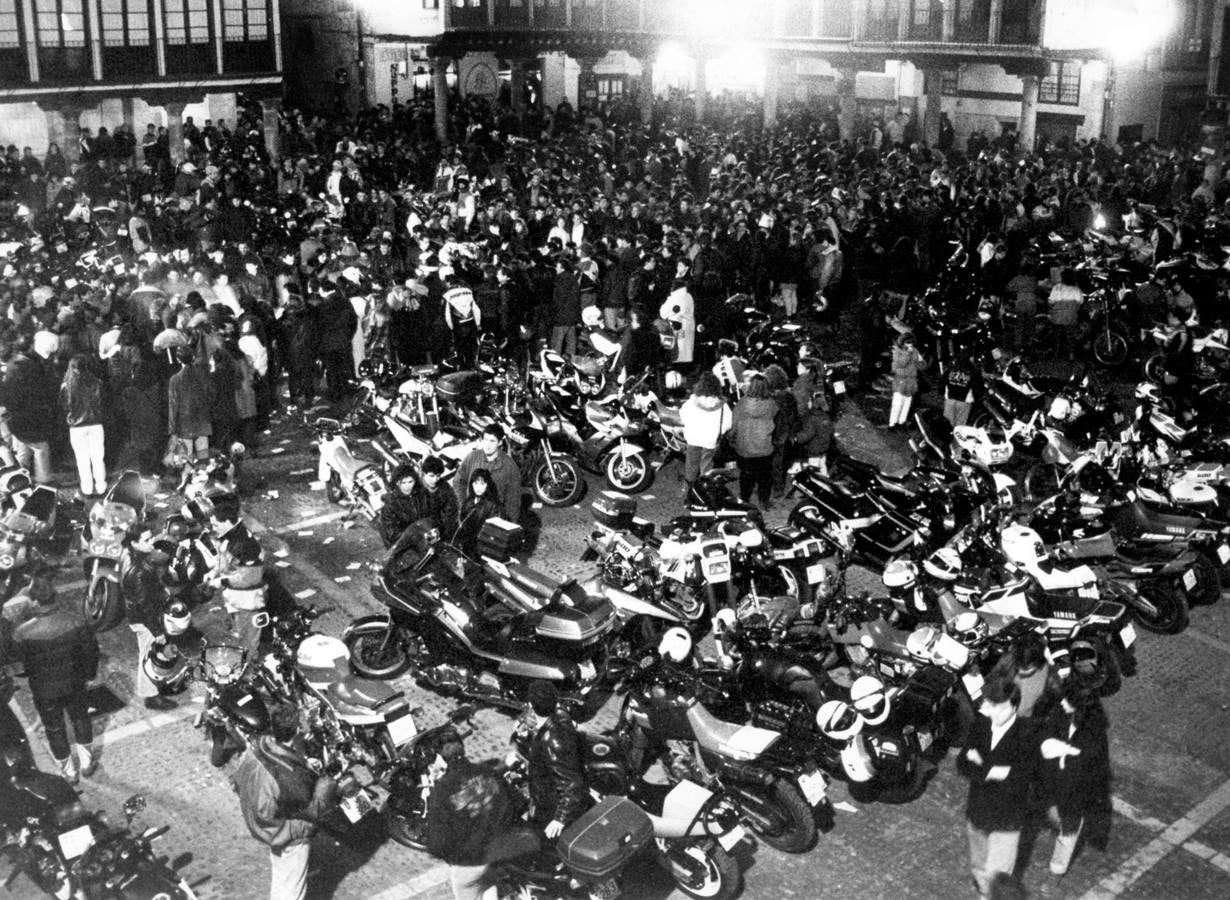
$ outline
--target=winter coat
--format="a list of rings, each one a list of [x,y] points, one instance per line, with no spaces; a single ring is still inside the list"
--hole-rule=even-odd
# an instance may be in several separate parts
[[[581,320],[581,308],[580,285],[574,273],[565,271],[557,275],[554,284],[552,302],[552,325],[556,327],[577,326]]]
[[[726,433],[733,427],[734,417],[730,408],[721,397],[713,397],[692,395],[681,407],[680,414],[686,445],[712,450],[716,448],[721,436]]]
[[[563,713],[555,713],[541,726],[528,751],[528,783],[535,812],[534,817],[537,824],[545,825],[551,821],[561,821],[566,827],[590,806],[582,763],[580,742],[576,727]]]
[[[27,444],[47,441],[52,436],[54,419],[49,413],[56,405],[60,383],[51,362],[32,352],[17,357],[10,363],[0,389],[0,404],[7,410],[9,427],[13,435]]]
[[[1077,755],[1065,757],[1062,769],[1058,759],[1042,759],[1040,776],[1043,796],[1048,806],[1057,806],[1063,831],[1072,833],[1085,820],[1085,840],[1104,850],[1111,817],[1111,780],[1106,717],[1100,709],[1088,714],[1074,732],[1070,732],[1072,717],[1057,704],[1041,725],[1041,739],[1056,738],[1074,746],[1081,752]]]
[[[103,424],[102,384],[99,379],[88,373],[80,373],[71,385],[66,380],[61,386],[59,398],[60,406],[64,411],[66,424],[70,427],[82,427]]]
[[[740,457],[758,458],[772,455],[774,448],[773,436],[778,406],[775,400],[745,397],[738,402],[734,412],[735,452]]]
[[[151,382],[143,387],[132,383],[121,393],[121,405],[129,431],[128,442],[130,446],[151,449],[161,447],[165,440],[164,427],[159,406],[161,398],[157,383]]]
[[[502,451],[498,451],[494,460],[487,460],[481,448],[475,448],[462,462],[454,478],[453,485],[455,493],[463,495],[467,492],[471,476],[476,469],[485,468],[491,472],[493,483],[502,502],[504,518],[513,523],[519,522],[521,511],[521,472],[510,456]],[[456,522],[456,506],[454,506],[454,522]]]
[[[459,515],[459,522],[452,540],[469,555],[476,556],[479,533],[484,523],[490,518],[503,516],[503,506],[488,493],[481,497],[470,496],[462,506]]]
[[[232,356],[235,366],[236,373],[235,386],[235,402],[240,420],[254,418],[257,414],[257,410],[255,386],[256,372],[250,360],[243,354]]]
[[[96,676],[99,648],[96,638],[85,622],[75,611],[55,605],[38,605],[33,608],[33,615],[15,628],[12,637],[12,650],[15,658],[23,661],[34,700],[48,700],[69,696],[84,691],[86,683]]]
[[[434,856],[453,866],[478,866],[507,856],[497,851],[511,833],[520,832],[517,804],[503,781],[489,769],[462,756],[451,761],[442,777],[434,784],[428,799],[426,815],[426,849]]]
[[[678,287],[670,294],[659,310],[659,315],[675,326],[675,362],[682,364],[692,363],[694,357],[696,333],[696,324],[694,300],[686,287]]]
[[[966,807],[966,818],[976,829],[983,831],[1020,831],[1027,818],[1029,792],[1037,777],[1040,759],[1038,738],[1033,728],[1018,717],[995,746],[991,748],[991,722],[986,716],[974,716],[967,744],[957,757],[957,772],[970,781]],[[1001,781],[988,781],[986,777],[991,769],[1006,766],[1008,775]],[[982,762],[976,764],[968,755],[971,749],[978,752]]]
[[[358,326],[358,318],[350,301],[335,291],[324,296],[318,310],[316,348],[322,356],[331,353],[350,352],[355,331]]]
[[[912,396],[918,392],[918,373],[925,365],[922,358],[914,347],[895,344],[892,350],[892,392],[906,396]]]
[[[192,438],[212,435],[211,412],[213,389],[208,375],[204,369],[196,365],[188,365],[171,377],[168,386],[168,432],[182,438]]]
[[[310,843],[318,822],[332,807],[337,784],[330,778],[316,775],[299,753],[267,735],[256,737],[250,745],[232,779],[249,832],[260,842],[279,852],[290,845]]]

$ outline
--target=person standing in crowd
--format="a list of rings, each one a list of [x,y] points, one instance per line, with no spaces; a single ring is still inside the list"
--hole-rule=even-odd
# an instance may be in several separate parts
[[[81,496],[86,499],[100,497],[106,492],[105,439],[103,423],[104,412],[101,380],[90,371],[88,358],[78,353],[70,359],[60,390],[59,400],[69,429],[70,442],[76,462]]]
[[[410,462],[402,462],[390,473],[389,482],[391,488],[380,511],[376,524],[379,533],[386,547],[392,546],[406,528],[427,515],[423,509],[421,496],[418,492],[418,476],[414,464]]]
[[[562,254],[556,259],[556,275],[553,288],[551,307],[551,348],[569,358],[576,353],[577,339],[577,327],[581,320],[580,284],[570,260]]]
[[[13,657],[24,664],[35,708],[43,725],[52,756],[66,779],[75,785],[80,775],[91,777],[99,764],[93,745],[93,729],[88,707],[87,684],[97,676],[99,649],[97,640],[80,615],[58,602],[56,592],[48,576],[40,574],[35,576],[29,592],[36,604],[30,617],[15,628],[12,637]],[[76,744],[70,744],[65,719],[66,715],[73,729]]]
[[[1034,264],[1029,261],[1023,261],[1020,266],[1017,274],[1007,282],[1006,291],[1013,304],[1015,319],[1012,337],[1012,348],[1019,353],[1028,353],[1032,351],[1035,323],[1038,306],[1038,281]]]
[[[422,516],[431,519],[443,538],[453,535],[458,528],[459,516],[457,494],[443,479],[445,468],[443,461],[433,456],[425,459],[421,465],[419,492],[422,498]]]
[[[476,470],[485,469],[490,473],[492,482],[501,501],[503,518],[514,523],[519,522],[521,513],[521,473],[517,465],[503,449],[504,431],[499,424],[491,424],[484,428],[479,446],[470,452],[460,465],[453,480],[454,502],[454,513],[453,522],[456,523],[456,495],[468,496],[470,478]]]
[[[799,414],[799,426],[792,439],[805,464],[817,467],[822,474],[827,475],[827,458],[833,441],[834,429],[825,391],[822,362],[815,358],[802,358],[797,365],[798,375],[792,387],[792,391]]]
[[[315,324],[315,353],[324,366],[327,399],[332,403],[340,402],[347,394],[354,371],[352,352],[352,338],[358,325],[358,319],[351,303],[328,280],[317,280],[315,293],[309,295],[309,303],[313,297],[318,305]]]
[[[967,423],[971,409],[980,389],[981,374],[968,355],[957,354],[942,368],[944,406],[943,411],[944,418],[954,426],[961,426]]]
[[[1060,282],[1052,288],[1048,297],[1049,320],[1054,325],[1058,341],[1058,351],[1061,356],[1066,355],[1067,361],[1073,361],[1075,354],[1075,342],[1080,310],[1084,300],[1083,294],[1077,285],[1075,272],[1066,266],[1060,273]]]
[[[1026,823],[1028,794],[1037,777],[1040,761],[1038,742],[1031,729],[1019,720],[1020,688],[1014,683],[1003,678],[985,683],[978,717],[974,719],[966,745],[957,758],[957,772],[969,780],[966,813],[971,872],[980,898],[992,898],[992,886],[997,875],[1013,876],[1016,866],[1021,831]]]
[[[148,362],[140,361],[134,366],[131,381],[121,390],[120,405],[128,433],[127,438],[119,459],[119,469],[133,469],[147,475],[155,472],[159,465],[158,456],[166,441],[166,431],[162,414],[161,388]]]
[[[151,680],[145,669],[144,662],[156,638],[163,633],[163,592],[160,577],[169,558],[162,550],[155,546],[155,532],[149,525],[138,524],[126,535],[124,552],[121,558],[120,572],[127,624],[137,639],[137,670],[134,679],[134,694],[148,710],[165,711],[175,708],[176,703],[168,697],[160,696],[157,685]]]
[[[181,369],[171,377],[168,386],[168,432],[183,444],[184,451],[190,458],[201,459],[207,458],[212,433],[211,410],[213,403],[213,388],[209,377],[203,367],[197,364],[194,352],[189,346],[177,347],[176,357]]]
[[[554,683],[542,679],[531,683],[527,693],[530,708],[527,715],[532,736],[527,755],[527,777],[532,806],[532,822],[551,840],[557,839],[561,832],[588,808],[590,803],[581,754],[581,741],[575,724],[560,701],[559,692]]]
[[[908,331],[899,335],[893,346],[892,355],[892,396],[888,427],[893,430],[907,427],[912,401],[918,390],[918,374],[925,367],[926,362],[916,348],[913,334]]]
[[[306,899],[311,842],[319,823],[334,804],[338,784],[327,776],[318,774],[295,744],[299,729],[298,709],[289,705],[275,706],[271,716],[271,734],[257,736],[249,744],[231,780],[239,799],[240,809],[250,834],[269,849],[271,872],[270,900],[302,900]]]
[[[461,503],[459,523],[452,541],[469,556],[476,557],[478,549],[478,537],[482,526],[488,519],[501,516],[503,512],[497,490],[493,483],[491,473],[483,468],[477,468],[471,474],[466,494]]]
[[[1049,865],[1052,874],[1063,876],[1068,870],[1080,842],[1105,850],[1112,816],[1111,797],[1111,775],[1106,715],[1096,694],[1083,687],[1076,679],[1069,679],[1065,684],[1062,695],[1042,719],[1042,736],[1061,742],[1057,755],[1043,760],[1040,781],[1048,819],[1057,834]]]
[[[757,374],[751,377],[747,389],[735,408],[733,418],[733,430],[736,454],[738,458],[740,489],[740,498],[745,503],[749,501],[755,488],[762,507],[767,510],[771,508],[775,423],[779,405],[770,397],[768,382],[764,376]]]
[[[8,366],[0,390],[0,403],[7,411],[8,428],[13,440],[13,450],[17,463],[30,470],[36,483],[49,484],[53,476],[50,440],[52,436],[54,418],[48,413],[56,407],[60,381],[51,358],[59,349],[59,338],[52,332],[41,330],[34,334],[29,351],[18,355]]]
[[[668,322],[675,331],[674,363],[686,369],[694,360],[696,333],[696,320],[694,300],[683,277],[677,275],[672,291],[660,308],[659,315]]]
[[[685,497],[687,491],[696,480],[712,468],[718,445],[722,438],[733,426],[733,413],[723,397],[720,383],[714,373],[706,371],[701,374],[693,388],[691,396],[685,401],[680,410],[686,448],[683,474]]]
[[[458,358],[456,367],[463,370],[476,368],[478,360],[478,337],[482,327],[482,312],[469,286],[453,273],[446,278],[447,288],[444,294],[444,320],[452,335],[453,346]]]

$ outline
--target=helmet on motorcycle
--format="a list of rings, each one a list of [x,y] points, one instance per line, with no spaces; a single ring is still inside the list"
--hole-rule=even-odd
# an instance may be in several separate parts
[[[864,724],[862,717],[846,702],[835,699],[824,702],[817,711],[815,717],[816,725],[825,736],[834,740],[846,740],[860,733]]]
[[[296,652],[296,667],[311,685],[329,684],[347,675],[349,666],[349,652],[344,642],[338,638],[320,634],[311,634],[301,642]]]
[[[163,625],[166,634],[170,636],[178,636],[185,633],[192,623],[191,613],[187,605],[181,600],[175,600],[168,605],[163,614]]]
[[[868,725],[874,726],[883,723],[887,718],[891,709],[891,704],[882,681],[874,676],[864,675],[856,679],[850,687],[851,704]]]
[[[1001,532],[1000,540],[1002,552],[1009,562],[1025,567],[1036,567],[1049,556],[1038,532],[1026,526],[1015,524],[1005,527]]]
[[[1066,397],[1059,396],[1052,401],[1047,414],[1049,419],[1053,421],[1065,421],[1072,415],[1072,404]]]
[[[676,663],[682,663],[688,658],[692,651],[693,643],[692,637],[686,629],[676,626],[667,630],[659,641],[658,650],[659,655]]]
[[[989,627],[987,622],[975,612],[968,611],[959,614],[948,623],[948,629],[954,638],[966,646],[971,646],[977,643],[989,633]]]
[[[600,326],[602,321],[602,315],[596,306],[591,305],[585,307],[582,311],[582,323],[588,328],[592,328]]]
[[[154,645],[147,654],[142,664],[143,671],[150,680],[164,689],[173,689],[182,686],[187,677],[189,662],[175,644],[163,641]]]
[[[683,387],[684,380],[682,374],[675,370],[670,370],[665,373],[664,379],[664,383],[667,390],[677,390]]]
[[[1141,382],[1135,386],[1134,396],[1138,400],[1146,400],[1158,404],[1162,403],[1162,396],[1160,390],[1157,385],[1150,382]]]
[[[918,573],[917,566],[909,560],[896,559],[889,562],[883,573],[882,580],[884,585],[891,590],[898,589],[908,589],[916,583]]]
[[[733,631],[736,627],[736,617],[734,611],[728,608],[724,608],[717,611],[713,618],[713,632],[718,633],[726,631]]]
[[[950,547],[940,547],[924,561],[924,570],[931,576],[936,579],[949,582],[954,581],[959,577],[962,570],[962,562],[960,556],[956,550]]]

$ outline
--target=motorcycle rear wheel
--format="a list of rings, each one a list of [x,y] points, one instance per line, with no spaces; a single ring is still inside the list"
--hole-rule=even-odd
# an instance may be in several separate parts
[[[585,489],[585,482],[578,464],[569,457],[554,455],[539,460],[531,475],[531,485],[535,497],[547,507],[565,507],[573,505],[579,501]]]
[[[89,627],[95,631],[105,631],[117,625],[122,615],[122,608],[119,585],[110,579],[100,577],[92,580],[87,587],[83,602],[83,615]]]
[[[351,665],[355,672],[363,677],[377,679],[391,679],[405,671],[410,665],[410,655],[406,647],[399,641],[390,638],[386,644],[386,633],[382,631],[358,632],[345,640],[349,652]]]
[[[1188,592],[1188,603],[1195,605],[1205,605],[1215,603],[1220,599],[1223,583],[1222,574],[1218,565],[1211,557],[1200,551],[1191,570],[1196,573],[1197,582],[1195,588]]]
[[[1133,618],[1143,629],[1160,634],[1175,634],[1184,630],[1189,623],[1189,609],[1187,601],[1183,594],[1168,585],[1155,582],[1143,582],[1137,588],[1138,596],[1153,607],[1155,612],[1143,610],[1134,605],[1130,607]]]
[[[687,879],[682,872],[678,872],[672,867],[670,871],[671,877],[682,892],[698,900],[729,900],[739,894],[742,886],[742,871],[737,861],[714,840],[706,846],[693,844],[675,851],[704,866],[704,874],[695,880]]]
[[[1155,384],[1160,385],[1164,382],[1165,358],[1164,354],[1159,352],[1148,356],[1142,366],[1142,372],[1143,376],[1146,380]]]
[[[751,817],[750,827],[757,836],[767,844],[782,852],[796,854],[806,852],[815,842],[817,831],[815,817],[811,807],[793,784],[778,777],[770,786],[741,784],[736,790],[740,797],[739,803]],[[754,821],[762,818],[768,823]]]

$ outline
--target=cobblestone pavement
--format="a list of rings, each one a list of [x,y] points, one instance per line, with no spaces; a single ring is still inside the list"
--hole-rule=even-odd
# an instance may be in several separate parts
[[[1140,636],[1140,672],[1109,702],[1116,816],[1107,852],[1082,852],[1067,877],[1055,878],[1046,869],[1052,837],[1042,833],[1023,873],[1030,895],[1062,898],[1225,898],[1230,891],[1230,604],[1195,609],[1190,630],[1175,637]],[[141,791],[149,801],[141,822],[173,826],[161,843],[167,855],[191,854],[184,874],[206,900],[239,900],[267,895],[268,859],[245,829],[226,774],[209,766],[206,743],[191,722],[200,704],[185,696],[171,713],[153,714],[138,705],[119,705],[131,696],[136,641],[123,625],[101,636],[105,655],[99,682],[117,701],[96,692],[96,719],[103,750],[101,769],[83,787],[86,801],[116,816],[125,797]],[[905,806],[856,803],[836,784],[837,824],[809,854],[791,857],[762,846],[742,848],[747,897],[944,898],[970,896],[962,813],[964,785],[948,760],[941,764],[923,797]],[[314,483],[315,463],[308,429],[283,417],[264,438],[259,457],[245,463],[245,514],[265,544],[278,574],[301,600],[331,608],[318,623],[323,631],[337,634],[351,617],[374,610],[363,561],[377,558],[380,543],[368,524],[351,524]],[[318,837],[312,856],[311,897],[345,900],[448,899],[442,869],[428,857],[384,840],[378,829],[346,827],[339,821]],[[534,510],[541,521],[532,562],[556,574],[582,575],[590,568],[578,561],[589,520],[588,501],[571,510]],[[904,439],[882,433],[867,422],[885,420],[885,399],[871,394],[839,422],[840,439],[856,454],[890,467],[906,461]],[[469,745],[474,757],[502,755],[512,721],[498,712],[483,710]],[[642,513],[659,522],[679,506],[678,472],[672,464],[642,498]],[[626,884],[627,897],[674,897],[669,880],[654,867],[643,867]],[[442,720],[454,703],[400,680],[428,726]],[[71,558],[57,576],[62,591],[81,592],[80,570]],[[25,690],[14,701],[28,724],[35,719]],[[19,880],[8,897],[34,897],[29,884]],[[873,576],[862,571],[851,587],[872,586]],[[212,628],[218,610],[203,610],[202,623]],[[779,504],[769,521],[783,520],[790,504]],[[608,708],[587,727],[601,727],[612,715]],[[45,762],[41,732],[30,729]],[[173,503],[174,497],[159,495],[154,505]]]

